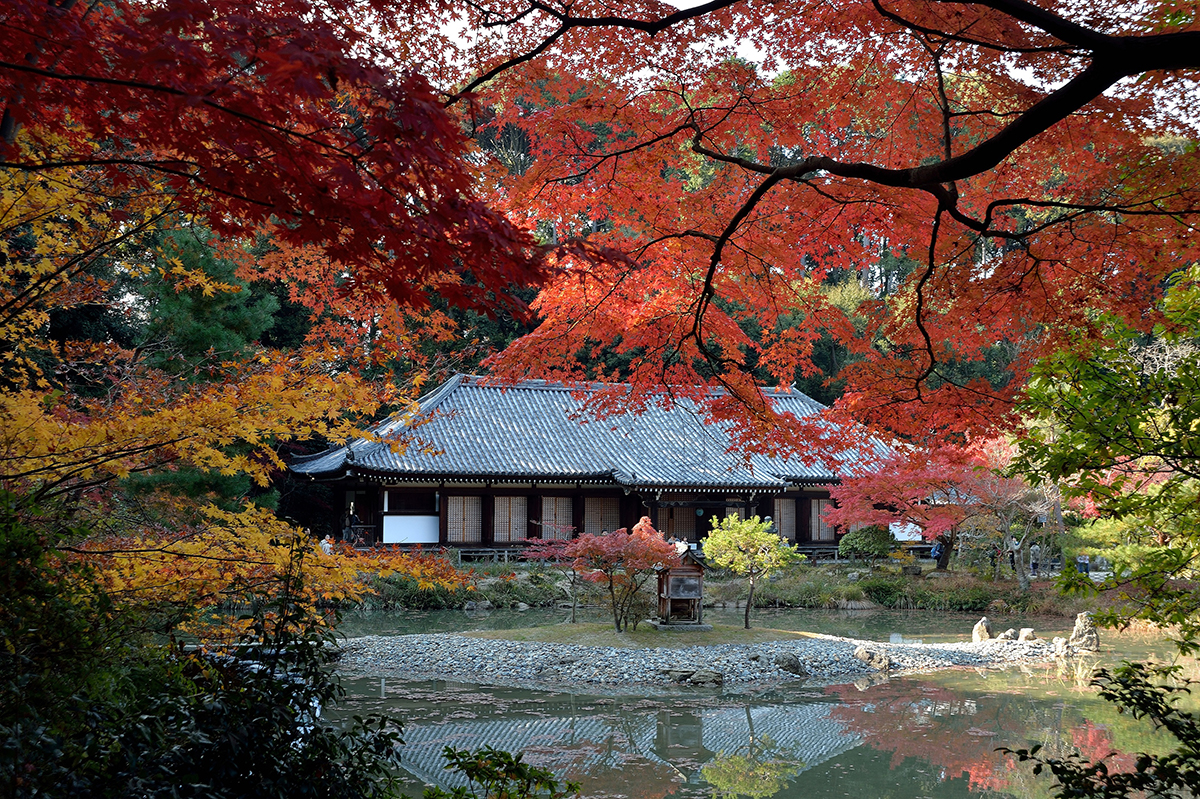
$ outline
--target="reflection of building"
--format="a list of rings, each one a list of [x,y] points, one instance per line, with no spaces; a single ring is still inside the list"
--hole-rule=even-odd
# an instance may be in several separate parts
[[[735,513],[773,517],[781,535],[805,548],[836,547],[836,532],[820,516],[830,501],[827,489],[861,461],[860,452],[846,453],[839,464],[824,464],[813,458],[780,458],[758,453],[730,452],[731,436],[721,425],[705,425],[694,403],[678,399],[670,409],[651,404],[642,415],[617,415],[597,420],[581,409],[580,391],[544,381],[528,381],[506,388],[488,385],[475,377],[459,375],[420,401],[420,420],[398,417],[375,428],[379,441],[361,440],[292,462],[293,474],[336,484],[348,509],[352,503],[374,540],[386,543],[491,548],[515,547],[528,538],[569,538],[576,532],[596,533],[634,525],[645,514],[664,535],[695,542],[711,527],[711,519]],[[824,407],[800,392],[766,390],[776,409],[800,419],[818,414]]]
[[[667,765],[682,780],[699,782],[699,767],[720,754],[746,751],[753,735],[757,740],[770,740],[772,756],[802,764],[797,774],[858,746],[863,739],[829,714],[832,704],[814,703],[706,709],[650,711],[643,715],[617,711],[602,715],[527,718],[405,727],[401,756],[404,767],[420,780],[448,789],[468,784],[459,773],[445,771],[442,753],[446,746],[473,751],[487,745],[525,754],[525,761],[553,770],[560,778],[581,779],[611,770],[636,770],[640,760],[646,769]]]

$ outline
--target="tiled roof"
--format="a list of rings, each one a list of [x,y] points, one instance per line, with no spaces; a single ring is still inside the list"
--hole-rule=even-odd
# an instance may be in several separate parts
[[[421,780],[448,789],[467,786],[465,778],[458,771],[446,771],[443,750],[447,746],[474,751],[487,745],[527,754],[526,760],[555,772],[559,778],[576,779],[615,768],[620,769],[631,756],[665,764],[675,753],[661,748],[655,738],[659,723],[654,715],[624,715],[619,725],[613,717],[594,715],[455,722],[422,726],[406,726],[400,754],[403,767]],[[799,774],[862,744],[862,739],[840,721],[829,716],[831,705],[822,703],[756,706],[748,712],[743,708],[689,709],[694,724],[699,724],[700,745],[713,755],[743,753],[752,741],[770,742],[769,757],[794,763]],[[698,771],[684,775],[692,783],[699,777]]]
[[[651,403],[642,414],[621,414],[598,419],[581,412],[580,388],[529,380],[508,387],[489,384],[477,377],[459,375],[420,401],[420,424],[412,427],[410,419],[392,419],[375,428],[376,435],[401,439],[405,444],[396,452],[388,443],[362,440],[293,462],[293,472],[316,477],[340,476],[349,470],[393,480],[484,480],[588,482],[641,489],[780,490],[793,483],[832,483],[863,460],[859,452],[848,453],[837,467],[757,454],[730,452],[730,435],[718,424],[705,424],[695,406],[683,399],[667,409]],[[820,412],[825,407],[798,391],[769,394],[777,410],[801,417]]]

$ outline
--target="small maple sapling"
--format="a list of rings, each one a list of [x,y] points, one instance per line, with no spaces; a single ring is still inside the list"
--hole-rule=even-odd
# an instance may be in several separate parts
[[[578,592],[580,574],[575,564],[575,559],[564,552],[571,539],[526,539],[526,548],[522,554],[523,558],[563,573],[567,580],[571,603],[570,623],[575,624],[577,620]]]
[[[719,520],[713,519],[713,528],[703,543],[704,557],[715,565],[747,578],[749,593],[746,601],[744,623],[745,629],[750,629],[750,615],[757,581],[773,572],[797,563],[804,559],[804,555],[798,552],[776,532],[772,523],[756,516],[743,520],[733,515]]]
[[[631,619],[634,627],[641,620],[633,617],[637,609],[636,600],[643,589],[659,568],[670,568],[679,564],[679,556],[674,545],[666,541],[653,526],[648,517],[642,517],[630,532],[623,528],[604,535],[583,534],[567,543],[563,550],[564,556],[573,558],[574,568],[590,581],[602,584],[606,588],[613,615],[615,631],[619,633],[628,629]]]

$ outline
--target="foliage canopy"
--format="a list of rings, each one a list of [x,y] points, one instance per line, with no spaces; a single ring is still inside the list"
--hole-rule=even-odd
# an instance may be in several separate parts
[[[727,516],[721,519],[713,518],[713,528],[704,542],[703,549],[705,558],[714,565],[729,570],[735,574],[747,578],[749,593],[746,601],[744,627],[750,630],[750,611],[753,604],[754,592],[757,580],[801,561],[804,557],[779,535],[771,521],[754,516],[744,520],[734,516]]]

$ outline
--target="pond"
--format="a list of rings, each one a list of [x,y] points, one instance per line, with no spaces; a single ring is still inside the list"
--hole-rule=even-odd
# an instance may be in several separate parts
[[[1026,748],[1039,743],[1049,755],[1078,752],[1089,758],[1108,756],[1109,767],[1129,766],[1134,752],[1159,749],[1167,742],[1141,723],[1122,716],[1087,687],[1085,672],[1055,667],[1002,670],[962,670],[891,679],[878,684],[818,686],[791,683],[751,696],[700,690],[642,696],[540,691],[437,681],[399,681],[376,678],[346,679],[352,712],[387,711],[405,722],[403,761],[410,776],[407,794],[418,797],[427,782],[448,788],[465,783],[443,769],[443,747],[474,749],[487,745],[524,753],[527,761],[552,769],[559,777],[581,781],[584,797],[647,799],[721,796],[780,797],[943,797],[1048,795],[1052,780],[1005,761],[996,747]],[[845,613],[790,610],[754,612],[755,627],[799,629],[891,642],[964,640],[978,615],[914,612]],[[561,612],[531,611],[470,615],[461,612],[370,614],[348,618],[343,627],[347,635],[498,629],[559,623]],[[1125,659],[1168,658],[1172,650],[1162,636],[1102,633],[1101,665]],[[999,628],[1033,626],[1043,638],[1067,632],[1070,619],[997,619]],[[739,625],[741,610],[705,612],[713,623]]]

